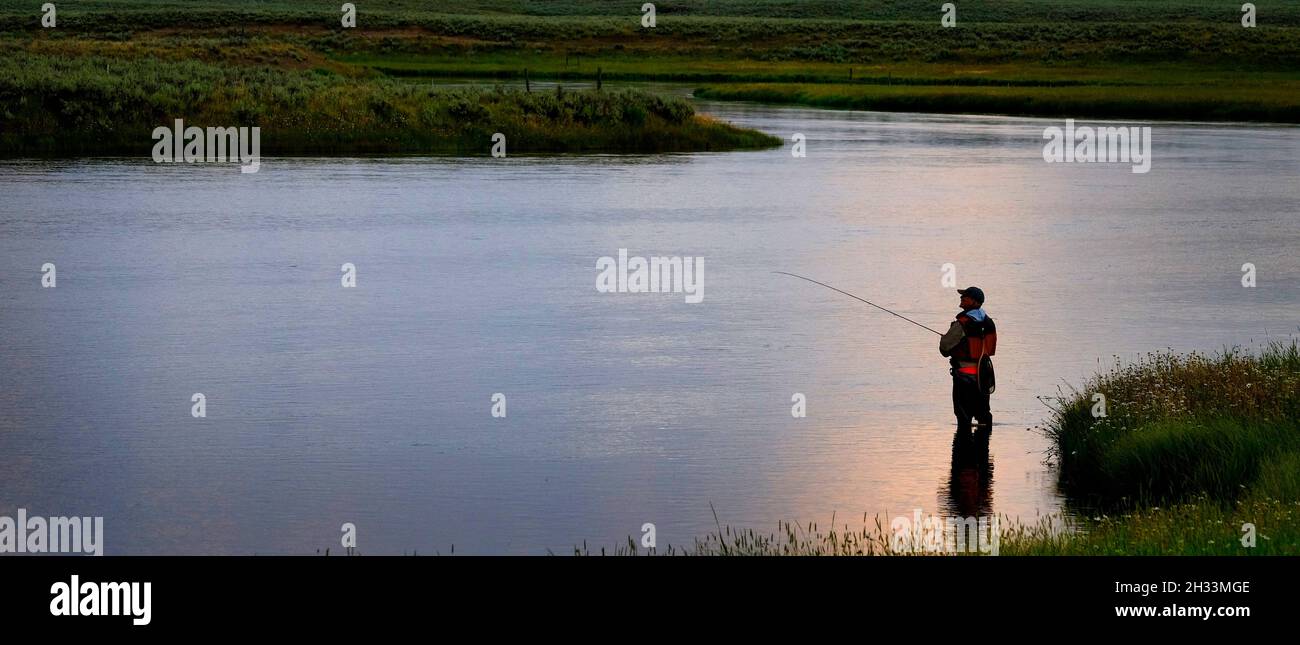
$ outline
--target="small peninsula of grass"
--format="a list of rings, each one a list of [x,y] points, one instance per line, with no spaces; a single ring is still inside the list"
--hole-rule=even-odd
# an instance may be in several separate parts
[[[357,78],[333,73],[238,65],[216,65],[194,61],[124,60],[95,55],[72,57],[9,52],[0,58],[0,149],[9,154],[99,154],[148,155],[153,145],[152,130],[180,118],[198,127],[260,126],[263,154],[425,153],[430,154],[489,155],[495,132],[505,134],[509,153],[609,152],[634,153],[727,150],[776,146],[781,140],[697,115],[690,102],[634,91],[558,91],[538,92],[468,89],[440,89],[381,78]]]

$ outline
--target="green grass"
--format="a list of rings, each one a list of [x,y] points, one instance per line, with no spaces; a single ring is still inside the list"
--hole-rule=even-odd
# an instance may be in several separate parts
[[[91,55],[71,58],[13,51],[0,59],[0,151],[10,154],[150,154],[152,129],[182,117],[190,126],[260,126],[263,154],[410,153],[485,155],[491,151],[493,133],[504,133],[510,153],[599,152],[669,152],[759,148],[780,145],[779,139],[696,115],[689,102],[632,91],[537,92],[478,90],[442,90],[381,78],[353,78],[324,70],[296,70],[277,67],[209,64],[195,61],[129,60]]]
[[[694,93],[698,98],[804,105],[827,108],[884,111],[996,114],[1039,116],[1185,120],[1253,121],[1261,122],[1300,123],[1300,82],[1292,78],[1274,85],[1243,83],[1157,86],[1109,85],[1065,86],[998,86],[996,79],[979,85],[926,85],[904,78],[893,84],[751,84],[717,85],[700,88]]]
[[[1022,23],[1131,21],[1172,22],[1206,22],[1238,19],[1240,3],[1226,3],[1218,0],[988,0],[959,7],[959,17],[974,22]],[[733,17],[876,21],[938,21],[939,6],[907,0],[660,0],[655,3],[660,17]],[[360,5],[360,15],[396,20],[431,14],[453,14],[483,17],[515,16],[535,18],[639,16],[641,3],[600,0],[452,0],[434,3],[423,0],[386,0],[373,6]],[[88,13],[167,15],[177,20],[198,14],[237,14],[267,20],[315,20],[323,13],[337,16],[338,7],[308,0],[95,0],[91,2],[70,2],[60,5],[60,14],[77,15]],[[1261,23],[1300,24],[1300,8],[1291,3],[1259,3]],[[0,12],[32,16],[40,5],[25,0],[0,0]]]
[[[1109,508],[1177,502],[1200,495],[1225,503],[1254,495],[1300,501],[1300,493],[1286,466],[1296,464],[1300,450],[1300,346],[1295,343],[1270,345],[1255,354],[1230,349],[1218,355],[1154,353],[1135,363],[1118,365],[1085,384],[1079,391],[1057,397],[1057,410],[1044,428],[1060,470],[1062,489],[1082,504]],[[1094,394],[1105,395],[1106,417],[1093,417]]]
[[[1139,508],[1115,514],[1076,519],[1055,515],[1025,524],[1013,518],[1000,517],[998,556],[1193,555],[1242,556],[1300,555],[1300,501],[1259,498],[1243,499],[1226,505],[1206,497],[1166,507]],[[795,556],[885,556],[954,555],[946,552],[928,552],[904,538],[895,542],[888,519],[877,516],[855,528],[845,524],[824,528],[815,523],[779,523],[777,532],[764,533],[725,526],[685,546],[668,545],[652,552],[640,546],[633,538],[614,548],[597,550],[600,555]],[[1254,546],[1243,545],[1243,524],[1254,525]],[[586,544],[573,550],[575,555],[592,555]]]
[[[469,0],[432,4],[415,0],[392,0],[379,6],[361,5],[358,29],[341,29],[336,8],[307,0],[109,0],[61,5],[59,29],[39,29],[35,7],[24,0],[0,0],[0,47],[61,56],[97,55],[125,59],[199,60],[213,64],[319,68],[359,78],[371,72],[402,76],[520,78],[526,68],[534,79],[591,79],[601,69],[606,79],[743,84],[705,87],[707,96],[859,109],[1094,117],[1300,122],[1300,4],[1261,5],[1257,29],[1241,28],[1239,5],[1213,0],[995,0],[959,6],[958,28],[940,28],[937,6],[900,0],[673,0],[658,3],[658,27],[641,29],[639,4],[593,0]]]
[[[1051,530],[1047,524],[1017,528],[1004,533],[1000,547],[1001,555],[1300,555],[1300,501],[1252,499],[1226,505],[1207,499],[1172,506],[1137,509],[1113,516],[1098,517],[1081,525],[1077,533],[1065,533]],[[1243,527],[1246,523],[1253,524],[1256,531],[1254,547],[1242,545]]]

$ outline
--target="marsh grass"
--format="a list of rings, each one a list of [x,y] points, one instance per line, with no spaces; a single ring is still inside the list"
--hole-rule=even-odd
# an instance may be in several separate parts
[[[696,97],[717,100],[735,100],[857,110],[1037,116],[1148,119],[1190,119],[1300,123],[1300,84],[1293,79],[1278,84],[1214,85],[1070,85],[1048,82],[997,83],[995,79],[955,81],[943,84],[901,78],[891,84],[875,83],[853,84],[746,83],[708,86],[695,90]]]
[[[359,78],[380,74],[435,77],[519,78],[526,68],[534,79],[592,79],[600,68],[607,80],[659,80],[698,83],[780,83],[774,86],[709,87],[709,98],[793,103],[851,109],[1092,117],[1300,122],[1300,6],[1269,6],[1257,29],[1241,29],[1238,8],[1213,0],[992,0],[961,8],[960,29],[939,29],[935,7],[902,0],[676,0],[658,3],[659,24],[654,30],[640,29],[638,6],[589,0],[562,0],[540,3],[517,0],[467,0],[450,4],[400,0],[360,8],[361,29],[342,30],[335,10],[307,0],[193,0],[116,0],[60,6],[58,30],[42,30],[31,5],[23,0],[0,0],[0,57],[13,57],[15,49],[64,58],[86,56],[310,69]]]
[[[1286,501],[1259,496],[1225,505],[1203,496],[1187,502],[1166,507],[1141,508],[1116,514],[1081,518],[1054,513],[1028,522],[1002,515],[998,556],[1172,555],[1300,555],[1300,501]],[[898,543],[892,538],[887,517],[864,518],[860,527],[843,524],[826,529],[815,523],[778,522],[778,531],[765,533],[723,526],[686,546],[669,546],[651,551],[640,546],[632,537],[617,547],[593,551],[587,544],[574,548],[573,555],[800,556],[945,556],[978,555],[978,551],[927,551],[905,537]],[[1243,526],[1248,522],[1256,528],[1254,547],[1242,544]]]
[[[1157,352],[1132,363],[1120,363],[1086,383],[1080,390],[1052,397],[1054,412],[1042,430],[1051,442],[1051,455],[1059,466],[1063,490],[1086,505],[1115,508],[1176,502],[1202,495],[1225,504],[1250,496],[1298,500],[1294,471],[1300,446],[1300,346],[1294,341],[1267,345],[1255,354],[1232,348],[1216,355]],[[1094,393],[1105,395],[1107,417],[1093,417]]]
[[[1225,505],[1206,496],[1191,501],[1167,507],[1140,508],[1118,514],[1090,518],[1073,533],[1052,533],[1033,526],[1003,533],[1001,555],[1300,555],[1300,502],[1271,499],[1249,499]],[[1248,522],[1257,530],[1253,548],[1242,544],[1243,527]]]
[[[625,543],[609,551],[601,550],[600,555],[696,555],[745,556],[838,555],[850,556],[893,555],[905,555],[919,552],[919,549],[896,549],[888,530],[888,522],[879,516],[870,521],[864,514],[862,528],[850,528],[847,524],[823,530],[816,522],[801,523],[779,522],[777,532],[763,533],[748,529],[739,529],[719,524],[716,532],[696,539],[693,545],[686,547],[670,545],[660,550],[649,550],[640,546],[630,535]],[[580,548],[575,546],[574,555],[593,555],[586,543]]]
[[[699,116],[688,101],[629,90],[611,91],[528,92],[496,89],[440,89],[381,78],[355,78],[321,70],[299,70],[263,66],[210,64],[198,61],[132,60],[96,55],[72,57],[13,51],[0,58],[0,153],[102,153],[150,155],[153,129],[183,118],[189,126],[260,126],[264,154],[373,153],[489,154],[494,132],[506,134],[508,153],[601,152],[667,152],[759,148],[780,145],[780,139]]]

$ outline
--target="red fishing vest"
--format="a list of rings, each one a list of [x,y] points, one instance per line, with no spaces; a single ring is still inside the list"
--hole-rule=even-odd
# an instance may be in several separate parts
[[[964,338],[954,349],[951,357],[957,370],[962,373],[973,375],[977,374],[979,361],[984,356],[993,356],[996,351],[997,338],[996,327],[991,317],[986,316],[983,321],[977,321],[964,314],[958,314],[957,319],[963,326]]]

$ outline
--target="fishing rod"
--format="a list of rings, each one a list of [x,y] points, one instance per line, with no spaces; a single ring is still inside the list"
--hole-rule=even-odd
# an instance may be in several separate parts
[[[942,333],[911,319],[869,301],[865,299],[832,286],[828,284],[795,274],[781,271],[775,271],[772,273],[785,275],[798,278],[833,290],[856,299],[883,311],[920,327],[938,335],[942,336]]]

